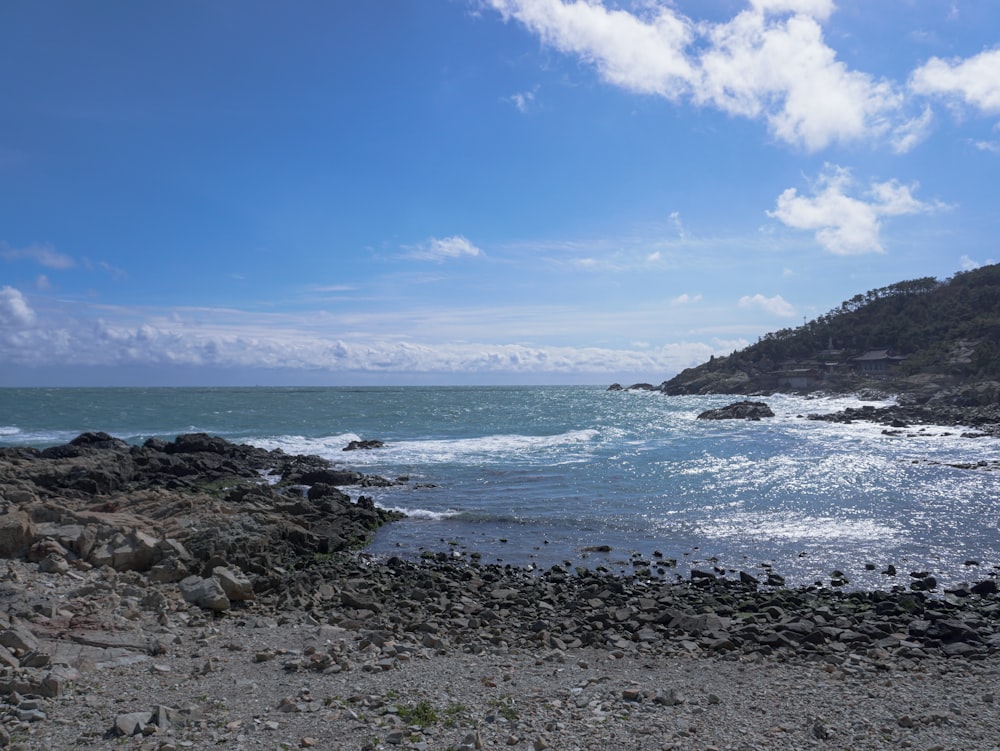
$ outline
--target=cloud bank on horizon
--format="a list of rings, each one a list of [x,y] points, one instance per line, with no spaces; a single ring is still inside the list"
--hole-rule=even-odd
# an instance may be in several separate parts
[[[236,3],[84,12],[68,0],[0,7],[0,81],[6,90],[0,142],[0,386],[124,381],[165,384],[188,381],[308,383],[656,380],[749,343],[766,332],[827,311],[858,292],[917,276],[946,276],[996,258],[996,177],[1000,152],[1000,8],[984,0],[916,6],[903,0],[861,5],[822,0],[622,1],[500,0],[372,2],[347,8],[309,2],[294,13]]]

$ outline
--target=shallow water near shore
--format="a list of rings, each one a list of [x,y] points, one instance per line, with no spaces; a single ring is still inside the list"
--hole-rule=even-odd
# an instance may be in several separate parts
[[[410,478],[407,483],[387,488],[349,491],[374,496],[378,504],[406,512],[409,518],[380,530],[368,552],[412,558],[428,552],[460,557],[477,553],[483,562],[545,567],[565,561],[628,573],[646,563],[670,576],[713,566],[763,575],[766,563],[793,585],[827,581],[834,569],[844,572],[851,588],[882,588],[909,584],[911,571],[930,571],[944,584],[986,578],[1000,562],[1000,473],[946,466],[1000,460],[1000,440],[963,437],[959,428],[915,427],[890,437],[881,425],[814,422],[803,417],[863,404],[849,397],[815,399],[778,395],[766,399],[777,416],[760,422],[696,420],[701,411],[731,403],[735,397],[670,397],[648,392],[608,392],[602,387],[144,389],[0,389],[0,445],[48,446],[66,442],[85,430],[102,430],[134,443],[190,432],[208,432],[236,442],[317,455],[367,473]],[[341,451],[353,439],[381,439],[385,448],[368,451]],[[895,579],[881,574],[890,563],[899,570]],[[610,546],[610,552],[587,552],[587,548]]]

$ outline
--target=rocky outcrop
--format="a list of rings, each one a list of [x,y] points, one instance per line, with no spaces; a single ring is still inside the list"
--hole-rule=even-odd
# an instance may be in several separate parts
[[[707,410],[698,415],[698,419],[720,420],[727,419],[758,420],[768,417],[773,417],[774,413],[768,405],[763,402],[745,400],[734,403],[722,408]]]
[[[367,450],[382,448],[385,444],[380,440],[369,439],[365,440],[353,440],[349,442],[347,446],[342,449],[344,451]]]
[[[400,516],[377,508],[361,495],[356,503],[337,486],[384,486],[391,481],[337,468],[321,458],[297,456],[235,444],[207,434],[182,435],[169,442],[153,439],[134,447],[105,433],[85,433],[67,444],[40,450],[25,448],[0,448],[0,557],[27,557],[53,569],[107,567],[120,571],[147,571],[156,581],[179,582],[197,571],[202,562],[218,555],[237,568],[252,575],[314,555],[321,555],[362,545],[380,525]]]
[[[756,382],[753,375],[744,371],[712,369],[704,365],[685,370],[670,380],[662,383],[659,388],[662,393],[673,396],[682,395],[732,394],[766,393],[770,390]]]
[[[919,403],[904,400],[898,404],[881,407],[870,405],[847,409],[834,413],[810,414],[806,417],[811,420],[849,424],[859,420],[884,425],[892,431],[898,431],[916,426],[932,425],[974,429],[965,433],[970,437],[991,436],[1000,437],[1000,403],[955,405],[951,400],[942,398]]]

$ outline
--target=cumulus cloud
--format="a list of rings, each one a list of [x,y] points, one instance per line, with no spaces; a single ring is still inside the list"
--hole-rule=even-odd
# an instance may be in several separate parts
[[[36,316],[22,293],[18,290],[9,286],[3,286],[0,290],[0,326],[4,329],[20,329],[32,326],[35,322]]]
[[[966,59],[949,61],[934,57],[913,72],[908,85],[917,93],[942,96],[977,108],[988,114],[1000,114],[1000,47]]]
[[[688,89],[694,71],[683,50],[694,36],[691,22],[663,6],[641,18],[624,10],[610,10],[595,2],[575,2],[566,4],[560,0],[489,0],[490,4],[508,20],[513,18],[541,37],[544,42],[564,52],[578,55],[596,66],[607,81],[633,91],[675,98]]]
[[[814,230],[816,239],[828,252],[840,255],[846,255],[884,252],[880,237],[880,217],[927,213],[944,207],[939,203],[926,203],[918,200],[912,195],[917,185],[907,186],[894,180],[878,183],[873,182],[865,194],[867,200],[849,195],[855,184],[849,170],[835,165],[828,165],[818,179],[812,196],[803,196],[794,188],[787,189],[778,197],[775,211],[766,213],[793,229]]]
[[[815,151],[837,141],[847,141],[884,133],[890,129],[889,117],[902,105],[902,100],[889,83],[877,81],[867,74],[850,70],[824,41],[822,29],[816,18],[800,13],[776,20],[756,9],[740,13],[729,23],[713,26],[708,35],[711,44],[700,60],[700,78],[695,93],[695,101],[711,104],[730,114],[765,120],[776,138]],[[785,7],[795,3],[774,3]]]
[[[0,243],[0,257],[8,261],[29,260],[51,269],[63,270],[73,268],[76,264],[72,257],[58,252],[50,245],[38,244],[23,248],[13,248],[4,243]]]
[[[567,3],[562,0],[487,0],[508,21],[514,19],[539,36],[546,44],[593,64],[605,81],[633,92],[655,95],[676,101],[687,98],[700,105],[715,107],[731,115],[763,120],[777,139],[814,151],[836,142],[883,135],[892,138],[898,150],[910,149],[922,132],[922,118],[908,119],[902,115],[903,95],[890,83],[848,68],[825,42],[821,25],[835,9],[832,0],[752,0],[749,7],[726,23],[697,23],[670,7],[643,5],[644,11],[634,13],[608,7],[594,0]]]
[[[773,315],[781,317],[791,317],[795,316],[795,308],[779,295],[769,298],[759,293],[752,296],[744,296],[739,301],[739,307],[744,308],[759,308]]]
[[[411,250],[406,256],[418,260],[424,260],[441,262],[466,256],[474,257],[482,255],[482,251],[463,236],[456,235],[440,239],[433,238],[420,246]]]

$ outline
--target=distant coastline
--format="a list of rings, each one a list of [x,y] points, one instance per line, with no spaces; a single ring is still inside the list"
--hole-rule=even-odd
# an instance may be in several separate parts
[[[987,381],[934,391],[928,391],[925,380],[920,388],[906,389],[906,385],[898,382],[859,382],[857,389],[835,393],[857,395],[861,400],[882,401],[895,398],[896,404],[843,410],[837,412],[808,415],[809,419],[846,423],[857,421],[873,422],[897,430],[914,425],[930,425],[973,429],[962,434],[966,437],[1000,437],[1000,381]],[[818,396],[829,396],[832,392],[824,390],[763,390],[731,391],[721,387],[717,390],[698,391],[697,396],[712,394],[739,396],[764,397],[777,393],[812,394]],[[608,391],[643,391],[678,396],[695,394],[677,394],[669,381],[656,386],[648,383],[639,383],[626,386],[616,383],[608,387]],[[903,388],[887,390],[890,385]]]

